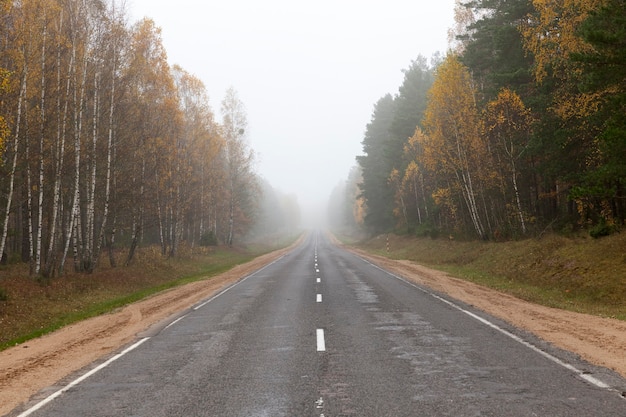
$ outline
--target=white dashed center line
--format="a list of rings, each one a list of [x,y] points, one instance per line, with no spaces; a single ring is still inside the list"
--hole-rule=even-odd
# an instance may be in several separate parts
[[[317,352],[321,352],[326,350],[324,336],[324,330],[322,329],[317,329]]]
[[[316,301],[317,303],[321,303],[322,301],[322,294],[317,294]]]

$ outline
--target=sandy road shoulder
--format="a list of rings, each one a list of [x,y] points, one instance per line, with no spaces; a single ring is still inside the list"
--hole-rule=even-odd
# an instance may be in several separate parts
[[[607,318],[550,308],[524,301],[509,295],[466,281],[452,277],[443,272],[427,268],[409,261],[397,261],[352,249],[355,253],[390,271],[411,281],[441,292],[501,319],[516,327],[523,329],[560,348],[577,354],[589,363],[611,369],[626,377],[626,322],[615,319]]]
[[[288,252],[292,247],[265,255],[211,279],[169,290],[111,313],[68,326],[53,333],[0,352],[0,415],[4,415],[29,399],[34,394],[101,358],[105,357],[136,339],[137,334],[208,297]],[[449,295],[530,332],[559,347],[576,353],[591,363],[615,370],[626,377],[626,322],[564,311],[535,305],[478,285],[451,277],[444,273],[406,261],[395,261],[358,251],[354,251],[382,267],[408,279]]]
[[[264,255],[210,279],[168,290],[110,313],[73,324],[52,333],[0,352],[0,415],[5,415],[40,391],[55,384],[62,379],[101,358],[108,356],[137,338],[137,334],[206,298],[280,257],[299,242],[287,248]]]

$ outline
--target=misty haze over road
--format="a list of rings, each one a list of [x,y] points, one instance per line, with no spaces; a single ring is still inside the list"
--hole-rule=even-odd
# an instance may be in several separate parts
[[[258,173],[280,191],[297,195],[306,219],[312,219],[323,209],[334,186],[345,179],[361,149],[365,127],[370,119],[374,103],[383,95],[397,92],[403,78],[403,72],[419,54],[429,58],[436,52],[445,53],[448,46],[448,29],[453,26],[454,0],[425,3],[396,0],[383,2],[344,0],[340,2],[325,0],[312,3],[275,0],[260,2],[249,0],[235,0],[212,2],[181,0],[174,6],[167,0],[133,0],[128,5],[132,20],[150,17],[162,31],[163,42],[171,64],[178,64],[199,78],[205,85],[213,108],[217,111],[228,87],[237,89],[249,117],[249,141],[256,154]]]
[[[314,233],[291,252],[195,308],[166,327],[151,333],[134,349],[31,415],[40,416],[372,416],[475,416],[480,415],[517,416],[539,415],[544,416],[624,415],[624,401],[616,392],[597,386],[595,369],[560,351],[531,349],[526,335],[477,311],[394,277],[366,261],[332,244],[323,234]],[[587,381],[563,366],[564,362],[586,367]]]

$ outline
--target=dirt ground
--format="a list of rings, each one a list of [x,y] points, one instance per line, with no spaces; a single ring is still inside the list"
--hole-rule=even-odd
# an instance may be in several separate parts
[[[0,415],[5,415],[38,392],[99,359],[110,355],[121,347],[132,342],[140,333],[219,291],[225,287],[283,255],[289,248],[263,256],[212,279],[169,290],[111,313],[68,326],[53,333],[0,352]],[[614,370],[626,377],[626,322],[564,311],[535,305],[478,285],[451,277],[446,274],[406,261],[395,261],[358,252],[363,256],[398,275],[451,296],[528,331],[558,347],[578,354],[588,362]]]

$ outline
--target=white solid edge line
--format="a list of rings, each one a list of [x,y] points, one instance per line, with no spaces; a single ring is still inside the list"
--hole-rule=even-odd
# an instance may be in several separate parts
[[[186,314],[182,316],[173,321],[166,326],[163,330],[169,329],[169,328],[173,326],[180,321],[184,319],[187,315],[188,314]]]
[[[241,279],[212,297],[203,302],[192,309],[195,311],[205,306],[222,295],[226,293],[237,286],[245,281],[255,275],[274,264],[279,261],[286,256],[286,253],[277,259],[270,263],[257,270]]]
[[[115,361],[138,347],[150,338],[148,337],[141,339],[134,344],[118,354],[117,354],[95,368],[84,374],[67,385],[41,401],[34,406],[20,414],[16,417],[26,417],[38,410],[81,382],[108,366]]]
[[[317,352],[321,352],[326,350],[324,336],[324,330],[322,329],[317,329],[316,333],[317,343]]]
[[[382,268],[363,258],[359,257],[363,261],[381,271],[412,286],[422,292],[429,295],[442,302],[460,311],[486,325],[543,356],[554,363],[559,365],[571,371],[584,380],[599,388],[613,390],[609,385],[598,379],[585,373],[572,365],[563,361],[520,337],[473,313],[452,302],[441,297],[409,281]]]
[[[91,376],[108,366],[121,357],[138,347],[151,337],[145,337],[121,352],[115,355],[103,363],[70,383],[66,386],[52,394],[38,403],[34,406],[20,414],[16,417],[26,417],[51,402],[62,394]],[[285,256],[286,256],[286,253],[274,261],[255,271],[222,291],[201,304],[193,308],[193,310],[197,310],[206,305],[215,299],[224,294],[239,284],[277,262]],[[165,327],[169,328],[184,318],[187,315],[180,317]]]

